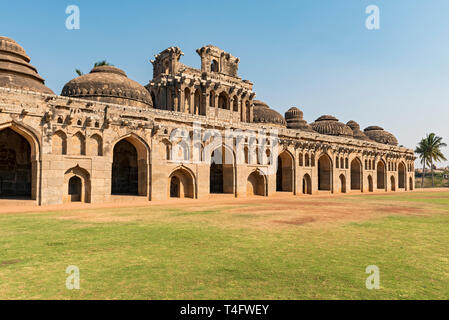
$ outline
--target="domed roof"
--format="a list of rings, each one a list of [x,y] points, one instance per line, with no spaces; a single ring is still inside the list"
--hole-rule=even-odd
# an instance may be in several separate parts
[[[304,120],[303,119],[303,112],[296,107],[292,107],[285,113],[285,117],[287,124],[287,128],[300,130],[303,131],[312,132],[314,131],[308,123]]]
[[[352,121],[347,122],[347,126],[349,126],[353,132],[353,134],[354,138],[361,140],[369,141],[370,140],[360,129],[360,125],[356,122],[354,120],[350,120]]]
[[[152,100],[149,92],[143,86],[127,77],[126,73],[122,70],[112,66],[99,66],[93,68],[89,74],[85,74],[70,81],[63,88],[61,95],[65,96],[81,98],[97,101],[113,103],[147,108],[152,106]]]
[[[330,115],[324,115],[319,117],[315,122],[311,124],[312,129],[322,134],[349,137],[353,137],[353,133],[350,127],[341,122],[336,118]]]
[[[283,126],[287,125],[286,124],[285,119],[276,111],[270,108],[267,104],[263,102],[258,100],[254,100],[253,102],[254,106],[253,111],[253,122],[258,123],[268,123]]]
[[[38,73],[36,68],[29,63],[30,59],[23,48],[18,43],[11,39],[6,37],[0,37],[0,87],[11,88],[50,94],[55,94],[49,88],[45,86],[45,81]]]
[[[364,129],[364,133],[372,140],[376,141],[376,142],[385,144],[397,146],[398,145],[398,141],[394,135],[386,131],[381,127],[377,126],[370,126]]]

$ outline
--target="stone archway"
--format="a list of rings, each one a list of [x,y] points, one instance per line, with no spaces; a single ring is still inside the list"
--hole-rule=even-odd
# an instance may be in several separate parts
[[[193,174],[184,168],[178,168],[171,173],[169,177],[169,189],[168,194],[170,198],[195,198],[195,187],[194,178]]]
[[[25,199],[30,199],[35,200],[39,198],[38,192],[39,170],[38,153],[39,155],[39,144],[37,138],[31,131],[20,125],[13,122],[0,125],[0,198]]]
[[[235,189],[234,184],[235,179],[234,178],[235,173],[234,162],[234,157],[233,152],[224,146],[220,146],[214,150],[211,154],[210,159],[210,179],[209,177],[210,185],[210,194],[233,194]]]
[[[393,177],[392,175],[390,179],[391,187],[391,191],[396,191],[396,183],[394,175]]]
[[[369,192],[373,192],[374,191],[373,180],[372,176],[370,174],[368,177],[368,184]]]
[[[312,193],[312,182],[311,178],[309,174],[305,174],[303,178],[303,186],[302,190],[303,194],[307,194],[311,195]]]
[[[82,183],[81,179],[77,176],[73,176],[69,179],[68,186],[68,193],[70,200],[70,202],[81,202],[82,194]]]
[[[287,151],[283,151],[278,157],[276,177],[276,192],[293,192],[293,156]]]
[[[318,190],[323,191],[331,191],[332,189],[332,163],[330,157],[326,154],[322,154],[324,155],[321,155],[318,161]]]
[[[72,202],[82,202],[89,203],[91,200],[91,190],[90,175],[88,171],[78,166],[76,166],[66,171],[64,177],[64,186],[63,203]]]
[[[149,148],[141,139],[131,134],[119,140],[114,144],[113,153],[112,173],[111,178],[111,195],[126,195],[147,196],[149,191],[148,189],[149,179],[148,175],[149,155]]]
[[[377,166],[377,189],[385,189],[385,165],[383,161],[378,161]]]
[[[266,190],[266,177],[259,170],[255,170],[248,176],[247,183],[247,195],[250,196],[257,195],[261,196],[265,196],[267,195]]]
[[[362,190],[362,164],[360,160],[358,158],[354,158],[351,163],[350,167],[351,173],[351,190]]]
[[[406,173],[405,164],[402,162],[400,162],[398,168],[398,188],[401,189],[405,189],[406,187]]]
[[[344,174],[341,174],[339,177],[339,192],[342,193],[346,193],[346,178]]]

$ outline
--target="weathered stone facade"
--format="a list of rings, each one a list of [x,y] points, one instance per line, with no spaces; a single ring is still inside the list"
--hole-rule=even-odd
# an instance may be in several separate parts
[[[213,46],[205,46],[197,51],[201,58],[201,71],[180,64],[180,48],[169,48],[157,55],[153,62],[154,70],[153,80],[145,87],[127,78],[125,72],[112,66],[94,68],[91,73],[70,81],[59,96],[47,88],[21,47],[11,39],[0,37],[0,197],[30,198],[43,205],[75,201],[97,203],[115,201],[127,196],[141,197],[150,200],[163,200],[171,198],[206,198],[215,193],[230,194],[240,198],[249,195],[270,196],[279,191],[298,195],[319,193],[407,191],[414,187],[414,151],[397,145],[396,137],[379,127],[369,127],[364,133],[353,120],[344,125],[332,116],[323,116],[310,125],[305,122],[301,110],[292,107],[286,114],[286,119],[262,102],[255,100],[251,82],[237,77],[239,59]],[[275,171],[266,169],[273,163],[277,165]],[[241,134],[229,137],[228,133],[237,131]],[[253,134],[264,129],[268,134]],[[188,138],[183,137],[175,133],[184,132]],[[270,144],[262,142],[266,135]],[[236,136],[244,137],[238,144]]]

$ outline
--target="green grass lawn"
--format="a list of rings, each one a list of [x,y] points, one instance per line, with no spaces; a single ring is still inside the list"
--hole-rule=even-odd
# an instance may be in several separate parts
[[[266,205],[262,201],[243,205],[238,202],[211,209],[210,204],[194,209],[189,206],[127,208],[84,210],[66,212],[0,214],[0,299],[449,299],[449,193],[406,193],[397,195],[353,196],[312,199],[333,210],[339,206],[352,206],[357,212],[360,203],[392,209],[392,213],[376,218],[338,221],[325,223],[287,224],[268,224],[283,216],[283,212],[256,211]],[[66,269],[70,264],[80,267],[81,290],[69,290],[65,288]],[[365,267],[376,264],[380,270],[380,290],[367,290],[365,286]],[[291,207],[291,214],[299,217],[308,211],[300,203],[313,200],[298,198]],[[419,208],[419,212],[396,214],[394,208]]]

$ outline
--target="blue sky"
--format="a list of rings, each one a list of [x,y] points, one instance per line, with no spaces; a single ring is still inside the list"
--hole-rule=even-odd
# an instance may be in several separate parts
[[[185,54],[181,62],[196,67],[200,67],[200,60],[195,50],[206,44],[213,44],[241,58],[239,76],[253,82],[258,98],[283,114],[291,105],[301,108],[307,121],[312,122],[322,114],[332,114],[342,121],[357,120],[363,129],[369,125],[380,125],[397,136],[401,144],[414,148],[419,139],[432,130],[449,142],[449,19],[449,0],[344,0],[288,0],[166,1],[153,0],[139,1],[47,1],[10,1],[2,4],[0,15],[0,34],[13,38],[23,46],[50,88],[58,94],[66,82],[75,77],[75,67],[88,72],[96,61],[105,59],[126,71],[129,77],[145,85],[152,77],[152,66],[149,61],[157,53],[170,46],[179,46]],[[68,31],[65,27],[66,7],[73,4],[78,5],[81,12],[81,29]],[[373,4],[380,8],[380,30],[365,29],[366,7]],[[449,158],[449,148],[445,152]]]

